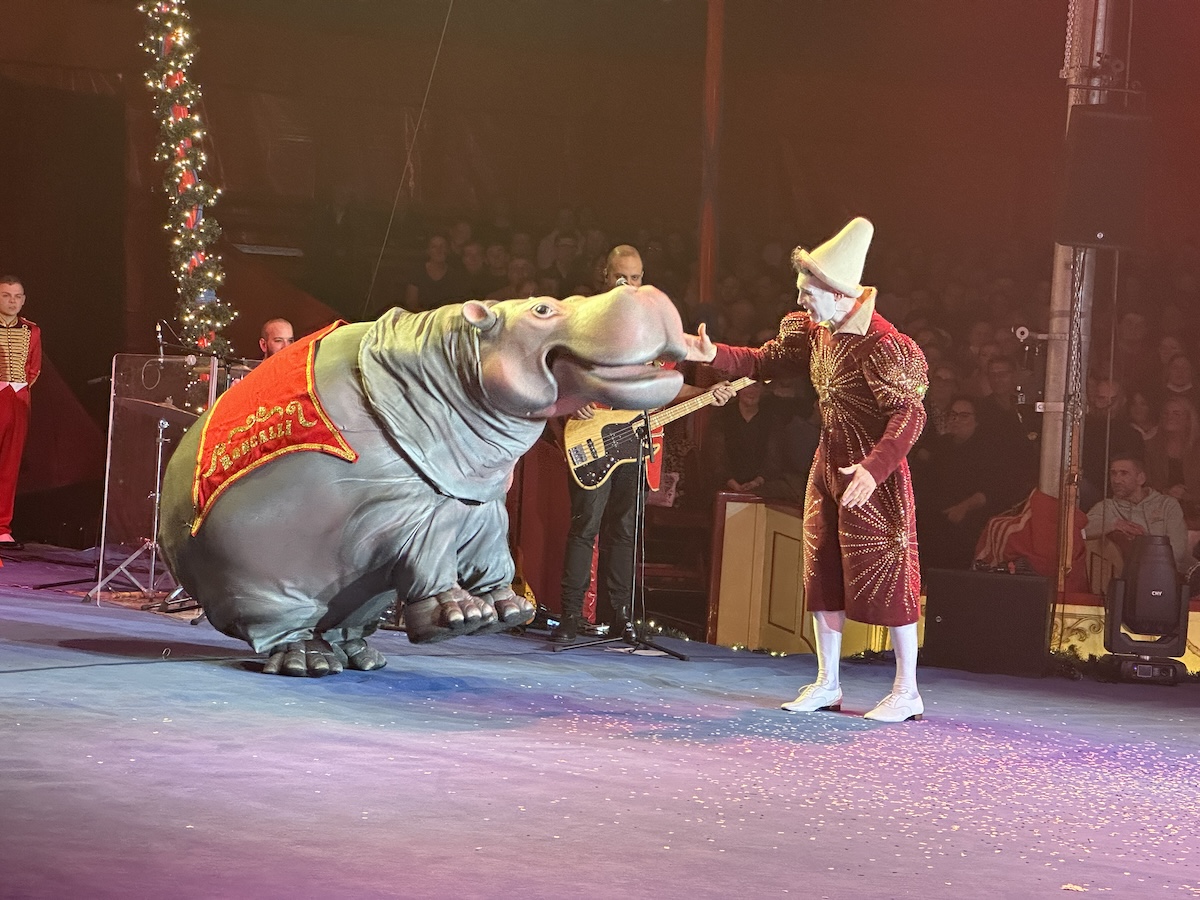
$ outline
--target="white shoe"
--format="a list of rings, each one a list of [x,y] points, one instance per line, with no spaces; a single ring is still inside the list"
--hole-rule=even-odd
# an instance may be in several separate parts
[[[831,687],[818,683],[814,683],[803,688],[795,700],[781,704],[782,709],[794,712],[810,712],[822,710],[841,711],[842,692],[839,687]]]
[[[864,718],[887,723],[896,723],[908,720],[922,720],[924,708],[922,699],[919,694],[909,695],[892,692],[886,697],[872,710],[864,714]]]

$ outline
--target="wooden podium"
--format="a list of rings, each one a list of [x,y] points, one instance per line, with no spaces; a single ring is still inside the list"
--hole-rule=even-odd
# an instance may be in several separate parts
[[[710,594],[717,601],[710,604],[707,641],[722,646],[787,653],[815,653],[815,641],[812,622],[803,594],[802,569],[803,556],[802,507],[791,503],[765,500],[755,495],[718,492],[714,506],[713,561]],[[843,637],[842,656],[852,656],[865,650],[880,651],[887,648],[887,628],[847,621]]]

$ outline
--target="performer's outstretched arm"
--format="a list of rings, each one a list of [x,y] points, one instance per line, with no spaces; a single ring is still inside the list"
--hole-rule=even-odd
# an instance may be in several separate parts
[[[700,324],[697,335],[687,335],[689,349],[687,360],[708,363],[728,378],[750,376],[762,381],[776,377],[800,375],[808,378],[810,349],[808,333],[814,326],[806,314],[794,313],[787,316],[781,321],[779,334],[759,348],[735,347],[713,341],[707,336],[705,324]]]

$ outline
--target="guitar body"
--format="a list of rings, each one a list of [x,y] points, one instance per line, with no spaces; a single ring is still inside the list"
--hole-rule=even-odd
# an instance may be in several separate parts
[[[646,479],[651,489],[658,491],[660,483],[663,445],[663,426],[711,404],[713,400],[713,390],[649,415],[641,411],[619,410],[596,410],[591,419],[569,419],[564,426],[564,443],[566,447],[566,459],[574,480],[584,489],[592,490],[604,483],[615,468],[623,464],[637,461],[648,423],[651,430],[652,454],[648,453]],[[744,376],[730,385],[735,393],[755,381]]]
[[[637,461],[645,429],[643,412],[626,410],[596,410],[592,419],[569,419],[564,428],[564,442],[568,448],[567,459],[573,478],[583,488],[592,490],[604,483],[617,466]],[[655,442],[661,451],[661,437]]]

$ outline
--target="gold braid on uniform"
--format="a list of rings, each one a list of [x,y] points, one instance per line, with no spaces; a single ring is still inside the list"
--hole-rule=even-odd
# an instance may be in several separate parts
[[[30,329],[21,323],[8,327],[0,326],[0,380],[9,382],[22,383],[26,381],[26,367],[30,346]]]

